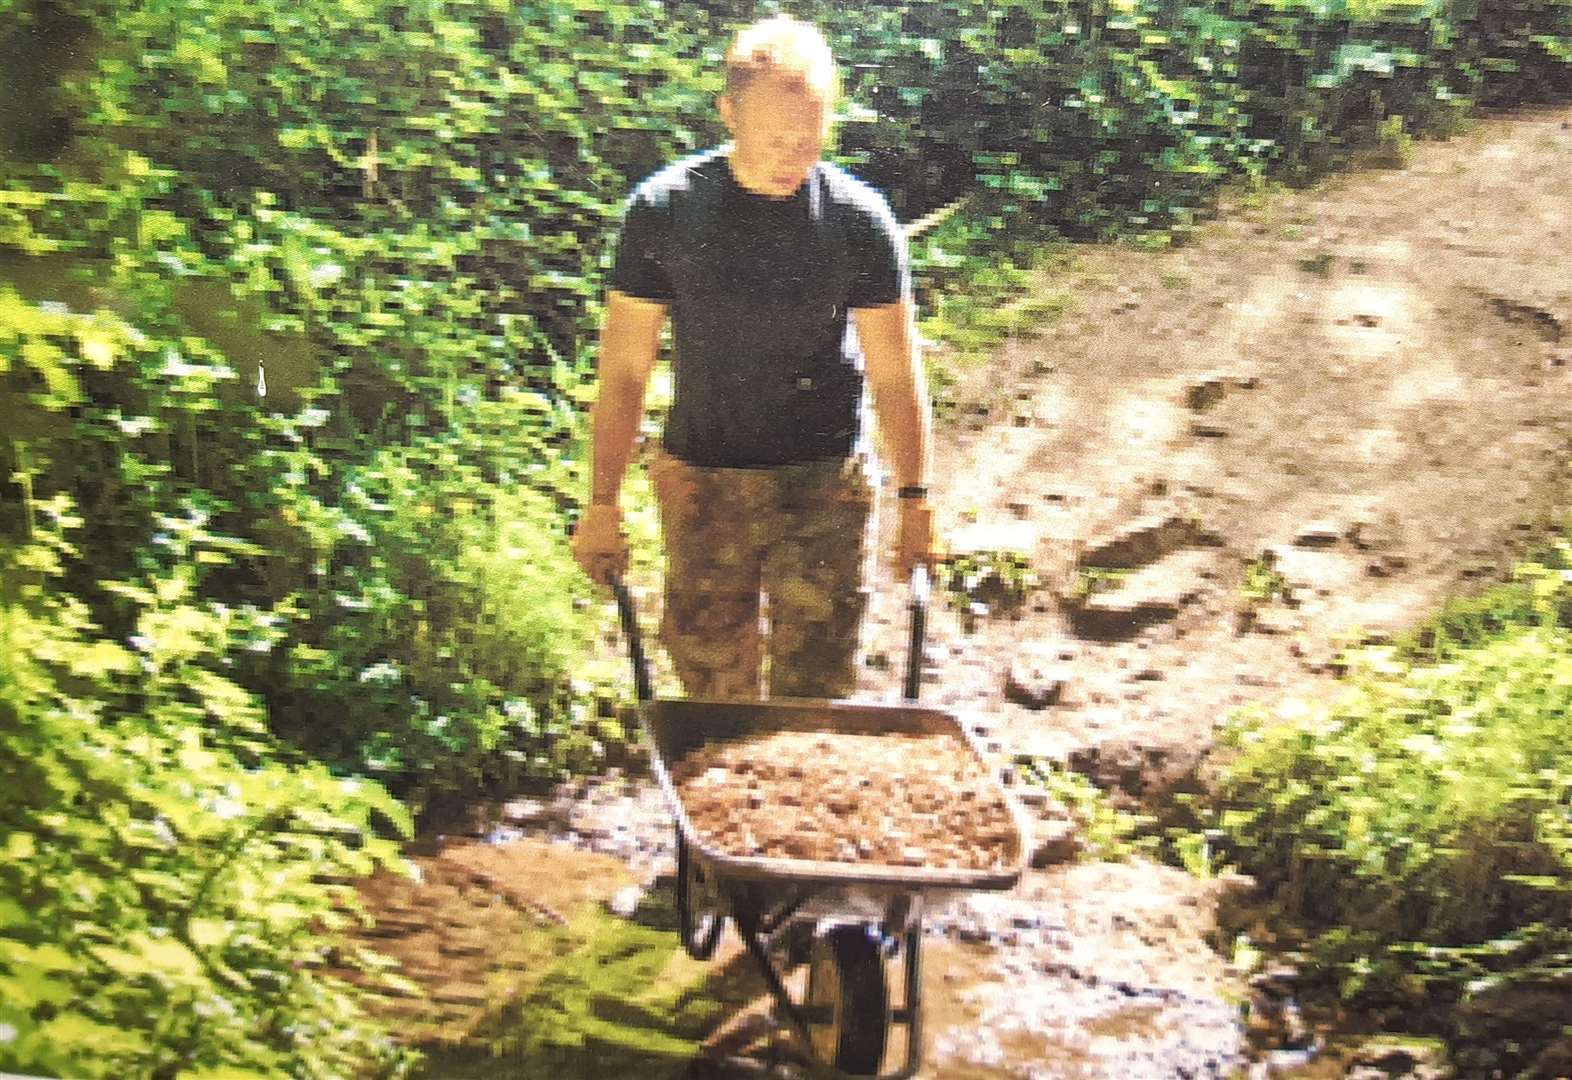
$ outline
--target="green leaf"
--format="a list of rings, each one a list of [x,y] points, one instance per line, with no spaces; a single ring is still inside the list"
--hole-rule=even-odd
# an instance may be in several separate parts
[[[233,924],[227,920],[219,918],[196,918],[191,921],[189,933],[192,942],[200,948],[214,948],[228,941],[234,931]]]
[[[42,1024],[35,1030],[34,1039],[41,1043],[65,1049],[92,1047],[94,1055],[109,1058],[119,1055],[145,1054],[151,1047],[149,1039],[142,1033],[119,1026],[100,1023],[79,1014],[66,1012]]]
[[[29,945],[7,938],[0,938],[0,960],[14,969],[30,969],[42,972],[72,971],[76,966],[76,960],[60,946],[50,943]]]

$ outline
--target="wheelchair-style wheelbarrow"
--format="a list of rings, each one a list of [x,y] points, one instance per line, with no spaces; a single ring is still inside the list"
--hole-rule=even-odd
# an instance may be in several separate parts
[[[904,1064],[889,1077],[912,1077],[921,1064],[921,945],[923,900],[960,891],[1009,889],[1019,881],[1028,854],[1025,814],[991,769],[981,770],[1010,810],[1015,840],[1002,869],[977,870],[734,856],[714,849],[693,827],[671,775],[672,767],[704,744],[785,730],[841,733],[951,735],[964,752],[982,760],[979,746],[953,713],[917,706],[928,591],[927,572],[920,567],[912,577],[910,641],[903,705],[885,705],[798,698],[759,701],[655,700],[632,599],[620,581],[612,585],[633,664],[640,718],[653,769],[676,819],[676,906],[682,943],[693,958],[710,959],[729,917],[758,966],[782,1016],[819,1064],[849,1075],[880,1076],[891,1025],[905,1026]],[[770,945],[782,935],[797,944],[783,951],[785,961],[800,963],[805,942],[808,968],[806,994],[799,1002],[789,990]],[[901,1002],[893,1003],[891,971],[902,956]]]

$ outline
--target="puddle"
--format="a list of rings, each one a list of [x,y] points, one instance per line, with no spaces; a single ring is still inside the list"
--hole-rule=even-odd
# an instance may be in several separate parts
[[[1081,975],[1077,970],[1044,963],[1024,950],[994,950],[937,942],[924,957],[930,973],[927,989],[929,1061],[921,1075],[939,1080],[959,1080],[964,1077],[1061,1078],[1128,1080],[1132,1077],[1227,1077],[1241,1062],[1237,1012],[1225,1002],[1158,990],[1146,991]]]

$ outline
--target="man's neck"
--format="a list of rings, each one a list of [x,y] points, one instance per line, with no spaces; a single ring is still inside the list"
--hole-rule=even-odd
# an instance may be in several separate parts
[[[722,155],[729,174],[740,191],[751,198],[762,199],[775,203],[783,203],[793,200],[802,190],[802,184],[785,196],[770,191],[762,190],[751,182],[752,178],[738,171],[734,157],[734,146],[726,143]],[[820,166],[816,162],[812,169],[816,169]],[[805,177],[804,185],[808,182]]]

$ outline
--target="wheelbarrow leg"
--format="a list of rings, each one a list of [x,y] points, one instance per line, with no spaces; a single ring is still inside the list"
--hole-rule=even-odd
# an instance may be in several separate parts
[[[907,1032],[906,1058],[903,1068],[892,1076],[893,1080],[914,1076],[922,1064],[922,987],[921,980],[922,896],[908,894],[894,897],[889,903],[881,929],[890,952],[904,950],[904,984],[902,1005],[890,1011],[891,1024],[904,1024]]]
[[[764,916],[756,891],[744,883],[736,883],[731,891],[732,915],[745,946],[754,959],[782,1015],[806,1046],[808,1038],[807,1020],[801,1009],[793,999],[768,951]]]
[[[922,1064],[922,1009],[921,954],[922,929],[920,918],[904,932],[905,966],[903,1005],[892,1012],[892,1022],[905,1024],[907,1032],[906,1062],[901,1071],[893,1075],[897,1078],[909,1078],[915,1076]]]

